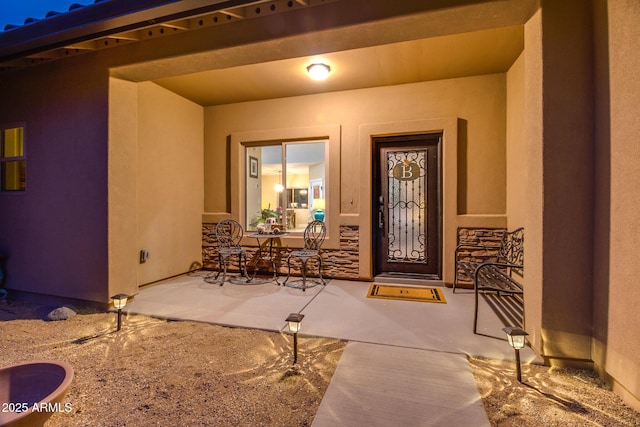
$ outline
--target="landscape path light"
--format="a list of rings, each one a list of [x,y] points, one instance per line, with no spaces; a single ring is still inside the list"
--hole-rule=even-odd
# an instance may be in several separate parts
[[[522,382],[521,376],[520,349],[524,348],[526,341],[527,332],[520,328],[514,327],[509,326],[502,329],[507,334],[508,342],[515,350],[516,359],[517,381]]]
[[[301,326],[301,322],[305,315],[298,313],[291,313],[286,320],[288,322],[289,332],[293,333],[294,341],[294,359],[293,364],[295,365],[297,362],[297,334],[299,331]]]
[[[117,320],[117,331],[120,331],[121,327],[121,319],[122,309],[126,306],[127,302],[127,301],[130,296],[126,294],[118,294],[110,298],[113,300],[114,306],[117,310],[118,315]]]

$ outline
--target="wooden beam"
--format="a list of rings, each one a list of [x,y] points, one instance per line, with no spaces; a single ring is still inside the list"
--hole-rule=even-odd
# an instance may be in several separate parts
[[[66,49],[85,50],[97,50],[98,48],[95,41],[86,41],[88,42],[83,42],[77,43],[70,45],[65,46]]]
[[[141,39],[140,35],[138,31],[128,31],[130,32],[116,33],[118,34],[109,35],[108,38],[112,39],[116,39],[134,41],[140,41]]]
[[[61,13],[53,19],[45,19],[37,23],[17,27],[10,31],[0,31],[0,61],[6,61],[38,52],[77,44],[119,33],[145,28],[152,24],[158,25],[167,22],[173,22],[223,10],[235,10],[243,6],[255,3],[255,0],[119,0],[117,1],[102,1],[86,7],[75,10],[71,13]]]
[[[191,29],[190,25],[189,24],[189,20],[182,20],[180,21],[176,21],[164,23],[160,24],[160,26],[168,28],[176,29],[181,30],[187,30]]]
[[[220,10],[220,14],[221,13],[225,15],[240,19],[244,19],[246,17],[244,9],[237,8],[239,9],[230,9]]]

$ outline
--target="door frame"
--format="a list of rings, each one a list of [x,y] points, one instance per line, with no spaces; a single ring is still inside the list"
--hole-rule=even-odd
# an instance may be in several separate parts
[[[371,160],[371,211],[372,215],[371,228],[372,249],[373,273],[374,277],[394,277],[399,278],[443,281],[443,246],[444,238],[443,215],[444,208],[443,187],[443,131],[436,132],[423,132],[407,134],[387,135],[371,135],[371,147],[372,151]],[[376,261],[382,244],[378,231],[378,221],[377,217],[379,205],[378,198],[382,189],[381,158],[381,150],[397,143],[398,147],[411,146],[429,148],[435,145],[437,154],[436,165],[436,216],[437,242],[435,242],[436,273],[411,273],[392,271],[382,271]],[[426,141],[438,138],[436,143],[426,143]],[[424,144],[416,143],[421,139],[425,140]]]
[[[382,122],[360,124],[358,131],[358,150],[361,156],[359,188],[367,190],[359,193],[357,198],[350,199],[350,194],[344,194],[345,206],[355,207],[341,216],[343,224],[358,226],[360,234],[360,258],[359,272],[362,279],[368,281],[373,280],[373,266],[371,224],[374,218],[371,210],[371,195],[372,137],[388,135],[442,133],[443,137],[442,149],[443,219],[443,247],[442,251],[443,277],[439,284],[453,284],[454,270],[453,254],[457,243],[457,229],[461,226],[473,226],[477,223],[475,217],[464,218],[458,215],[458,170],[460,166],[458,158],[458,146],[465,147],[466,121],[455,116],[444,116],[435,118],[425,118],[399,121],[393,120]],[[503,226],[506,222],[501,214],[482,217],[483,222],[487,219],[497,226]],[[461,161],[465,164],[467,160],[463,157]]]

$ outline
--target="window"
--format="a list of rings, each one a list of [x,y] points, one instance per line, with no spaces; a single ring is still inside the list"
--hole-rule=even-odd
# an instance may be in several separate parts
[[[291,232],[303,232],[308,223],[316,219],[324,220],[324,206],[326,174],[326,159],[327,141],[294,141],[293,142],[273,143],[266,145],[251,145],[246,147],[246,222],[248,230],[255,230],[269,218],[274,218],[276,224]]]
[[[25,191],[26,185],[26,159],[24,145],[24,127],[9,127],[7,128],[0,128],[0,187],[2,192]]]

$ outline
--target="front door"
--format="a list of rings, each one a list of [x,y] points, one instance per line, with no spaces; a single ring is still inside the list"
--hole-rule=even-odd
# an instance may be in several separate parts
[[[373,181],[373,221],[374,275],[413,277],[435,280],[442,279],[441,242],[441,211],[441,164],[440,157],[442,136],[438,134],[377,137],[373,139],[374,150]]]

